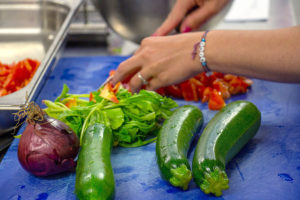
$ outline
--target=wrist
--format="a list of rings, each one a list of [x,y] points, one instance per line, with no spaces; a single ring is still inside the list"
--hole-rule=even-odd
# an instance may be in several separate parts
[[[198,74],[204,71],[204,69],[200,61],[199,52],[200,48],[199,50],[201,40],[205,32],[193,32],[195,33],[190,33],[180,34],[183,35],[188,36],[187,39],[184,44],[186,46],[185,55],[185,59],[186,61],[188,57],[188,65],[191,66],[190,69],[192,74]]]
[[[208,47],[208,43],[212,42],[210,40],[209,42],[208,36],[209,36],[211,32],[207,31],[203,32],[198,32],[198,33],[196,36],[195,34],[196,40],[194,40],[192,54],[192,58],[195,63],[196,70],[195,71],[199,73],[203,72],[203,71],[208,73],[209,72],[211,71],[210,64],[210,60],[212,60],[211,58],[206,55],[208,54],[210,55]]]
[[[206,37],[209,31],[205,31],[203,34],[201,39],[197,46],[198,46],[198,52],[199,60],[201,64],[204,71],[204,72],[209,73],[210,71],[209,67],[208,67],[206,58],[205,53],[206,55],[206,49],[205,51],[206,44],[207,42]]]

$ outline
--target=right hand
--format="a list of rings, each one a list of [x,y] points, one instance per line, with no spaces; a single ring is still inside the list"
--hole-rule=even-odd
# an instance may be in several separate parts
[[[140,47],[133,56],[120,64],[114,75],[112,82],[114,84],[129,78],[129,86],[133,92],[138,92],[143,85],[143,83],[138,76],[138,72],[140,72],[143,78],[149,82],[149,84],[145,85],[146,89],[153,90],[169,85],[179,83],[203,71],[199,59],[193,59],[192,54],[195,43],[198,43],[203,33],[201,32],[194,33],[173,35],[174,36],[156,37],[148,37],[143,40]]]
[[[189,32],[193,30],[197,29],[202,25],[209,19],[220,11],[227,4],[229,0],[177,0],[167,18],[159,28],[155,32],[152,36],[163,36],[168,34],[174,29],[181,23],[180,28],[180,32],[184,33],[185,32]],[[196,9],[189,13],[192,8],[197,7]]]

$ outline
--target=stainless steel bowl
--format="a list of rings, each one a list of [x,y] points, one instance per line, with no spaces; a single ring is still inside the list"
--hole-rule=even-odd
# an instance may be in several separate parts
[[[167,16],[173,5],[176,0],[93,0],[93,2],[98,9],[105,20],[110,27],[117,33],[124,38],[132,41],[138,43],[145,37],[152,35],[154,32],[161,24]]]
[[[173,5],[175,4],[176,0],[92,0],[95,6],[103,17],[112,30],[114,31],[125,39],[130,40],[136,43],[140,43],[140,42],[144,37],[151,36],[154,32],[162,23],[166,18],[168,14],[171,10]],[[227,13],[231,6],[232,2],[230,0],[226,7],[220,12],[212,18],[205,23],[199,30],[208,30],[216,29],[221,22],[222,22],[224,17]]]

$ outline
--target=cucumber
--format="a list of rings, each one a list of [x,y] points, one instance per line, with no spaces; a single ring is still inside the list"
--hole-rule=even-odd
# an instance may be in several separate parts
[[[110,159],[112,145],[113,139],[113,135],[111,129],[102,124],[97,124],[97,123],[88,127],[83,137],[81,148],[78,159],[76,170],[76,174],[75,193],[79,200],[87,199],[89,200],[96,199],[114,199],[115,185],[113,171]]]
[[[201,189],[206,194],[212,193],[217,196],[222,196],[222,190],[229,188],[228,183],[228,178],[225,169],[226,165],[257,132],[261,123],[261,114],[255,105],[250,102],[241,100],[230,103],[217,113],[209,122],[203,131],[197,144],[193,159],[192,168],[193,176],[196,183]]]
[[[185,190],[187,189],[189,183],[192,178],[192,174],[189,163],[187,157],[187,153],[194,135],[203,123],[203,115],[200,109],[194,106],[188,105],[177,108],[174,112],[163,124],[161,128],[157,137],[156,150],[157,162],[162,178],[172,184],[173,186],[180,187]]]

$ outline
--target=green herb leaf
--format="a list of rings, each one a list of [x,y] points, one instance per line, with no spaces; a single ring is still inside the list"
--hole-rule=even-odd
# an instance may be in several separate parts
[[[90,94],[68,94],[69,89],[65,84],[63,90],[58,98],[53,102],[46,100],[43,101],[47,107],[44,110],[48,115],[64,122],[74,130],[81,139],[86,128],[90,125],[96,123],[101,123],[112,129],[114,137],[115,144],[126,147],[135,147],[144,145],[149,143],[155,141],[157,133],[160,127],[160,123],[172,114],[172,109],[178,106],[175,101],[167,97],[163,97],[157,93],[152,91],[142,90],[137,94],[130,93],[127,89],[120,87],[116,95],[120,103],[115,103],[106,100],[99,96],[101,91],[92,91],[94,101],[89,101],[85,98],[88,98]],[[64,105],[70,98],[75,99],[77,104],[73,107],[69,108]]]

